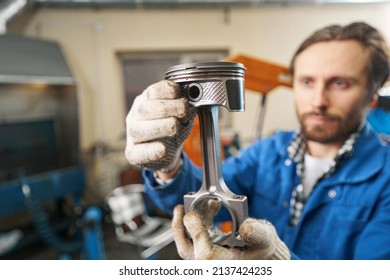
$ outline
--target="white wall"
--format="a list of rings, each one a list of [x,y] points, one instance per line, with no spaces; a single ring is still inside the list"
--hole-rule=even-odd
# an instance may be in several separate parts
[[[265,6],[246,8],[233,8],[227,16],[222,9],[161,10],[125,9],[120,10],[58,9],[43,8],[38,11],[25,30],[25,35],[57,40],[62,46],[71,68],[79,83],[81,132],[81,144],[84,149],[99,140],[116,140],[124,131],[124,121],[126,116],[120,64],[116,55],[118,51],[179,50],[229,49],[231,54],[243,53],[287,65],[298,44],[315,29],[331,23],[346,23],[357,20],[364,20],[380,29],[390,42],[390,4],[362,4],[357,5]],[[295,115],[292,105],[291,93],[288,89],[283,88],[276,90],[269,96],[264,134],[283,128],[294,128],[296,124]],[[248,91],[246,100],[247,108],[245,113],[233,113],[233,127],[246,139],[252,135],[254,127],[254,118],[260,94]]]

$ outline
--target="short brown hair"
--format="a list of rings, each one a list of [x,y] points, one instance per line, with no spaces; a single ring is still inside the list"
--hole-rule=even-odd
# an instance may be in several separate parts
[[[389,77],[390,73],[390,53],[389,48],[382,35],[377,29],[363,22],[355,22],[344,26],[338,25],[331,25],[316,31],[312,34],[302,43],[293,56],[290,66],[290,74],[294,76],[294,70],[296,57],[308,47],[316,43],[330,41],[334,41],[355,40],[362,44],[369,52],[369,63],[368,67],[369,85],[369,89],[372,94],[382,86]]]

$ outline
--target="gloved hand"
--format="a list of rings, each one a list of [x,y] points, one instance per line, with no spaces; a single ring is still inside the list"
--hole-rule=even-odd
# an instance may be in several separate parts
[[[204,212],[203,209],[199,212],[194,210],[184,215],[184,210],[183,205],[177,205],[174,210],[174,216],[172,222],[172,226],[173,234],[179,255],[184,259],[205,259],[214,260],[218,259],[257,260],[263,259],[274,260],[280,259],[281,260],[292,259],[287,246],[279,238],[274,226],[270,223],[264,220],[259,220],[251,218],[246,219],[241,225],[239,229],[239,235],[246,245],[242,247],[227,248],[213,243],[210,237],[208,227],[210,224],[210,213],[214,213],[214,210]],[[192,238],[188,237],[187,232]],[[215,206],[210,207],[215,208]]]
[[[155,170],[160,170],[168,172],[174,168],[178,161],[180,155],[181,147],[184,141],[188,136],[192,129],[194,117],[196,112],[194,108],[189,106],[187,99],[183,97],[180,86],[172,81],[163,80],[148,87],[143,93],[136,97],[132,107],[127,116],[126,121],[127,141],[125,153],[127,158],[131,164],[144,168]]]

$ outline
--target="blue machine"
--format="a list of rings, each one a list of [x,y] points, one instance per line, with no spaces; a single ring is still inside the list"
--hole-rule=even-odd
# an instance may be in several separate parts
[[[81,197],[86,187],[84,173],[82,166],[73,166],[65,168],[30,176],[22,176],[17,180],[10,181],[6,183],[0,184],[0,218],[4,217],[27,210],[30,214],[31,220],[35,230],[35,235],[31,236],[25,236],[14,249],[15,250],[22,248],[30,243],[35,239],[39,239],[47,246],[55,250],[61,259],[69,259],[72,255],[77,254],[83,259],[104,259],[105,257],[101,233],[102,212],[100,208],[91,206],[83,210],[81,204]],[[64,221],[55,227],[51,224],[49,215],[44,211],[44,206],[47,202],[60,200],[66,196],[70,196],[73,202],[75,212],[80,211],[79,217],[76,216],[72,221]],[[70,226],[70,223],[76,224],[76,230],[72,239],[65,239],[59,235],[60,230]]]
[[[6,238],[8,233],[15,233],[19,239],[23,231],[22,237],[13,249],[16,250],[40,240],[57,251],[63,259],[73,253],[79,254],[79,258],[97,259],[104,258],[100,235],[101,216],[97,213],[101,210],[93,207],[83,207],[81,203],[82,195],[86,188],[84,170],[80,162],[77,82],[72,74],[59,44],[55,41],[33,38],[10,34],[1,34],[0,39],[0,109],[1,114],[0,125],[0,238],[5,236],[4,240],[10,244],[14,242],[16,238]],[[75,231],[70,239],[64,238],[62,233],[75,227]],[[67,213],[60,208],[64,206],[67,201]],[[71,206],[67,199],[71,198]]]

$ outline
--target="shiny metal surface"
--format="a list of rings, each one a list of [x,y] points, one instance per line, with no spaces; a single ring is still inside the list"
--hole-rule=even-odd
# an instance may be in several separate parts
[[[190,104],[196,107],[200,122],[202,154],[203,180],[201,187],[196,193],[190,193],[184,196],[184,206],[186,212],[196,209],[203,201],[210,199],[217,199],[230,213],[233,228],[230,234],[213,236],[213,241],[218,244],[225,246],[235,247],[244,245],[237,233],[239,226],[248,216],[247,196],[237,195],[230,191],[223,179],[221,165],[220,141],[219,137],[218,120],[218,106],[223,106],[232,111],[244,111],[244,66],[238,63],[222,62],[208,62],[206,63],[199,63],[179,65],[169,68],[166,74],[166,78],[178,83],[183,87],[183,91],[188,99]]]
[[[170,67],[165,74],[166,78],[182,85],[184,93],[188,99],[190,104],[196,107],[208,105],[213,105],[224,106],[230,111],[242,111],[245,109],[244,102],[244,73],[245,69],[243,65],[239,63],[227,62],[205,62],[201,63],[182,64]]]

